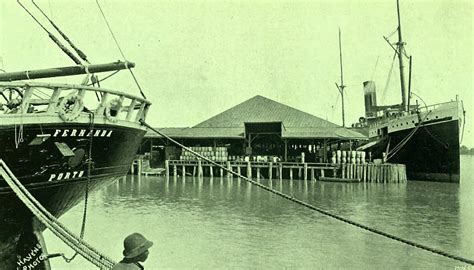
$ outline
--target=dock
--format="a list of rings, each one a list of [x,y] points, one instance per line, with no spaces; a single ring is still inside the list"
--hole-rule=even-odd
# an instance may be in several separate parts
[[[230,171],[231,171],[253,179],[290,179],[324,181],[328,181],[334,179],[339,182],[353,182],[357,180],[361,182],[390,183],[403,183],[407,181],[405,165],[388,163],[378,164],[373,163],[357,164],[348,163],[344,164],[320,163],[282,162],[231,161],[219,162],[215,162]],[[166,160],[164,169],[167,177],[171,175],[175,177],[179,175],[184,177],[188,175],[200,177],[229,176],[234,176],[221,168],[203,160]]]

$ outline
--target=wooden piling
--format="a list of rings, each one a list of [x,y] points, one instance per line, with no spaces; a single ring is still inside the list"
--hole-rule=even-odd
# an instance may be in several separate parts
[[[308,164],[306,163],[304,163],[304,171],[303,173],[305,182],[307,180],[308,172]]]
[[[232,172],[232,169],[230,161],[228,161],[227,160],[226,165],[228,171],[227,172],[227,176],[229,177],[233,175],[231,172]]]
[[[237,168],[237,172],[240,176],[241,174],[241,168],[238,164]],[[240,177],[239,178],[240,180]]]
[[[271,174],[273,174],[273,170],[272,166],[273,168],[273,163],[271,162],[269,162],[269,173],[268,171],[269,180],[271,180],[273,175]]]
[[[249,162],[247,162],[247,176],[248,178],[252,178],[252,172],[251,163]]]
[[[214,169],[213,165],[209,165],[209,175],[212,179],[213,175],[213,171]]]
[[[177,165],[173,165],[173,175],[176,179],[177,175]]]
[[[137,173],[140,177],[142,173],[142,171],[143,160],[142,156],[139,156],[138,163],[138,173]]]
[[[279,179],[282,180],[283,176],[283,167],[282,163],[279,163]]]
[[[290,176],[290,180],[293,180],[293,169],[291,166],[289,169],[290,171],[289,172]]]
[[[185,165],[182,165],[182,177],[184,178],[186,175],[186,169]]]
[[[202,162],[201,160],[198,160],[198,177],[203,177],[203,173]]]
[[[256,171],[257,180],[260,180],[260,168],[261,167],[257,166]]]

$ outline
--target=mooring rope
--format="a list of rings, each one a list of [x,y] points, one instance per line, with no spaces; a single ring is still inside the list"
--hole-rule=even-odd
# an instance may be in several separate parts
[[[21,183],[10,170],[3,160],[0,159],[0,173],[4,179],[17,196],[40,221],[54,234],[58,237],[72,249],[80,253],[80,255],[98,267],[110,269],[116,263],[111,259],[104,255],[70,231],[42,206]]]
[[[474,266],[474,260],[467,259],[456,255],[450,254],[444,251],[440,250],[421,244],[384,232],[377,229],[351,220],[310,204],[294,197],[273,189],[254,180],[233,171],[211,160],[187,147],[151,126],[141,119],[140,123],[181,148],[206,161],[213,165],[218,167],[248,182],[274,194],[293,202],[318,212],[322,214],[333,218],[368,231],[408,245],[440,255],[449,258],[463,262]]]

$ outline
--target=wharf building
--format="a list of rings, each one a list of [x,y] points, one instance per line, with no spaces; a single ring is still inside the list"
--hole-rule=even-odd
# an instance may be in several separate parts
[[[298,162],[331,163],[332,151],[341,150],[353,150],[359,140],[366,140],[367,136],[350,129],[345,128],[321,118],[267,98],[257,95],[206,120],[192,127],[174,128],[158,128],[159,131],[212,160],[220,162],[229,161]],[[145,135],[140,152],[149,162],[151,167],[163,167],[166,160],[197,160],[192,154],[181,149],[154,132],[150,131]]]

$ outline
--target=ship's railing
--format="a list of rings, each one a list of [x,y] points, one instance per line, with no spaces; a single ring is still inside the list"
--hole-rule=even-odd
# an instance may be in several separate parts
[[[447,108],[451,106],[455,106],[457,104],[457,100],[450,100],[452,101],[443,102],[430,105],[421,107],[417,106],[412,110],[408,112],[401,111],[392,113],[393,114],[386,115],[385,113],[377,117],[371,121],[371,123],[360,124],[357,126],[364,127],[362,126],[377,127],[388,123],[393,119],[394,119],[398,116],[403,115],[407,115],[420,113],[425,114],[438,109],[443,108]]]
[[[92,112],[97,116],[104,116],[109,122],[115,122],[119,120],[133,122],[138,122],[146,117],[149,107],[151,104],[148,100],[123,92],[101,88],[82,85],[20,82],[0,82],[0,113],[9,114],[57,114],[65,121],[73,121],[83,113],[88,113]]]
[[[433,104],[427,106],[419,107],[419,111],[422,112],[427,112],[438,109],[442,107],[447,107],[447,106],[452,104],[456,104],[457,102],[456,100],[452,100],[450,101]]]

